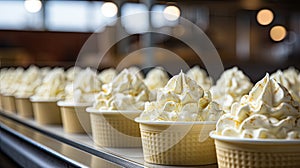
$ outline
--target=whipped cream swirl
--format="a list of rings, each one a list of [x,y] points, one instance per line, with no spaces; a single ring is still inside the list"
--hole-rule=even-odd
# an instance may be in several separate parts
[[[60,99],[64,98],[65,94],[64,95],[64,90],[66,83],[66,79],[64,71],[62,68],[56,68],[52,70],[43,78],[43,80],[41,84],[35,91],[34,97],[36,98],[47,99]]]
[[[165,87],[159,90],[156,101],[145,103],[145,109],[140,116],[140,120],[161,121],[213,121],[217,120],[223,111],[218,109],[218,104],[212,101],[211,97],[209,92],[204,92],[202,88],[194,81],[181,72],[180,74],[175,76],[169,80]]]
[[[108,84],[104,84],[102,87],[102,91],[96,96],[96,101],[93,107],[100,110],[130,110],[139,111],[144,110],[144,106],[145,102],[149,101],[149,91],[147,87],[144,83],[141,78],[131,71],[125,69],[116,76],[112,82]]]
[[[41,84],[42,80],[42,75],[39,68],[35,66],[32,65],[24,72],[22,80],[16,92],[15,96],[20,97],[29,97],[31,96],[35,93],[35,89]]]
[[[20,67],[19,67],[15,69],[14,68],[10,68],[6,71],[2,72],[4,73],[0,85],[1,83],[1,93],[7,95],[14,95],[18,89],[20,85],[22,82],[23,77],[24,69]]]
[[[231,68],[233,69],[229,69],[225,71],[217,82],[216,85],[211,88],[211,93],[214,101],[215,101],[222,106],[222,107],[225,112],[229,112],[233,103],[238,102],[243,95],[248,94],[253,85],[248,77],[241,71],[236,67]]]
[[[265,139],[300,139],[300,108],[299,103],[293,100],[287,89],[273,79],[270,79],[268,74],[254,86],[248,95],[243,96],[240,102],[234,103],[232,106],[231,112],[224,115],[218,120],[216,133],[220,135],[234,137],[242,138]]]
[[[65,100],[69,102],[78,103],[92,103],[94,102],[96,93],[100,92],[102,84],[100,80],[98,79],[96,71],[91,69],[89,67],[79,72],[78,76],[76,76],[73,83],[67,84],[66,89],[65,87],[66,98]]]
[[[186,74],[187,74],[187,76],[196,81],[198,85],[199,85],[205,90],[209,90],[211,87],[213,83],[213,82],[212,78],[208,77],[208,76],[205,70],[202,69],[198,66],[194,66],[193,68],[189,70]]]
[[[117,75],[117,71],[115,69],[111,68],[107,69],[105,69],[100,72],[98,76],[102,83],[103,82],[105,84],[110,83]]]

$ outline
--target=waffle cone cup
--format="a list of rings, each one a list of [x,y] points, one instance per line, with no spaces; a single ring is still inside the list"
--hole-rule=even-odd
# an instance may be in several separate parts
[[[3,109],[6,112],[12,113],[16,113],[16,108],[15,97],[11,95],[3,95],[1,96]]]
[[[272,141],[273,140],[254,140],[226,138],[219,136],[214,135],[210,137],[215,138],[216,150],[217,154],[218,166],[219,168],[236,167],[260,168],[265,167],[300,167],[300,140],[280,140],[276,139]]]
[[[16,108],[17,110],[18,115],[23,116],[21,117],[32,118],[33,116],[33,111],[32,104],[29,98],[27,97],[15,97]]]
[[[102,111],[96,110],[92,108],[87,108],[86,111],[90,113],[93,140],[96,145],[102,147],[117,147],[121,148],[128,147],[141,147],[141,141],[140,136],[139,125],[134,120],[134,118],[140,115],[140,111]]]
[[[86,109],[88,105],[81,104],[77,104],[65,102],[60,101],[59,103],[58,101],[58,106],[60,106],[60,107],[62,118],[63,127],[65,132],[70,133],[86,133],[84,132],[90,133],[91,131],[91,126],[89,113],[88,113],[84,110]]]
[[[140,123],[140,128],[143,148],[144,158],[146,162],[154,164],[169,165],[203,165],[212,164],[216,163],[216,157],[214,141],[209,136],[209,132],[215,128],[215,122],[168,122],[164,121],[160,122],[146,122],[137,120],[136,121]]]
[[[57,105],[57,100],[36,100],[30,99],[30,100],[32,103],[34,115],[34,119],[40,124],[42,125],[51,124],[61,124],[62,122],[60,109]]]

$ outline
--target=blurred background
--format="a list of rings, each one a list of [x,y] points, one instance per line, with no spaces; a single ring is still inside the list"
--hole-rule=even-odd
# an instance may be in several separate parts
[[[131,53],[145,47],[158,47],[166,49],[180,56],[190,66],[203,63],[191,48],[178,39],[183,38],[189,38],[193,41],[193,32],[181,26],[178,22],[178,16],[186,18],[203,30],[216,48],[221,58],[225,68],[236,65],[243,70],[254,82],[264,76],[266,72],[273,72],[278,69],[284,69],[290,66],[300,69],[300,6],[293,0],[198,0],[167,1],[143,0],[86,1],[38,0],[7,1],[0,0],[0,59],[1,67],[14,66],[28,67],[31,63],[40,66],[61,66],[68,68],[74,64],[82,47],[91,34],[97,31],[97,35],[90,39],[93,45],[89,45],[88,52],[85,57],[87,62],[92,62],[98,50],[105,50],[110,41],[114,41],[121,32],[126,32],[129,36],[117,43],[109,49],[98,69],[115,66],[125,57]],[[116,19],[120,17],[147,11],[153,11],[161,14],[139,15],[133,19],[121,18],[121,25],[116,23]],[[154,56],[167,57],[164,53],[152,52],[146,60],[134,60],[136,64],[151,62]],[[149,28],[154,29],[158,32],[167,32],[172,34],[172,37],[159,33],[138,33]],[[174,17],[167,17],[166,13],[170,13]]]

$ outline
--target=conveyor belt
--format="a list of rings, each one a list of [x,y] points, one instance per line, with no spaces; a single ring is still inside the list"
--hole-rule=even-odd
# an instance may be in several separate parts
[[[23,118],[13,113],[0,112],[0,149],[19,164],[25,167],[114,167],[128,167],[132,168],[139,167],[153,167],[158,168],[175,167],[173,166],[165,166],[148,164],[144,162],[143,156],[141,148],[101,148],[94,145],[91,136],[84,134],[68,134],[64,132],[61,125],[39,125],[32,119]],[[200,166],[195,167],[218,167],[215,163],[214,165]],[[180,168],[177,165],[176,168]]]

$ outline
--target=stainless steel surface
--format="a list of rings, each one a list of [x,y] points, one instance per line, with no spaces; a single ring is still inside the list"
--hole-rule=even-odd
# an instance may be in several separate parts
[[[12,132],[18,136],[25,139],[22,140],[28,141],[36,146],[37,146],[45,151],[65,160],[81,167],[121,167],[116,164],[84,151],[73,147],[69,145],[48,136],[24,125],[0,115],[1,128],[7,131]],[[60,131],[60,129],[53,125],[53,131]],[[18,117],[13,115],[9,114],[12,117]],[[80,137],[80,135],[77,136]]]
[[[23,137],[25,141],[30,141],[36,145],[40,147],[46,151],[51,153],[75,165],[80,165],[80,167],[141,167],[156,167],[160,168],[167,167],[176,167],[174,166],[165,166],[149,164],[145,163],[143,157],[142,148],[101,148],[94,145],[92,139],[91,135],[81,134],[68,134],[64,132],[61,125],[40,125],[32,119],[23,118],[15,114],[11,114],[0,112],[0,125],[5,129],[16,134]],[[217,167],[216,163],[215,165],[197,166],[198,167]]]

